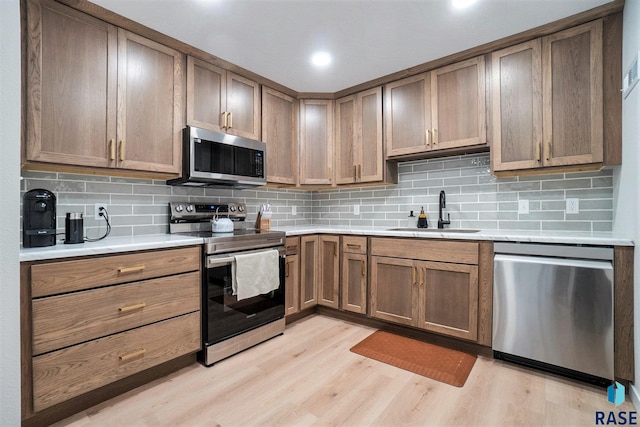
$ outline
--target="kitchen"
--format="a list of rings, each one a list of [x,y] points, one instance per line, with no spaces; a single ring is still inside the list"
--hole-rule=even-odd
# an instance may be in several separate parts
[[[62,206],[75,209],[103,202],[114,206],[109,212],[114,218],[113,236],[142,235],[167,232],[166,203],[175,199],[170,196],[215,197],[239,199],[246,203],[252,216],[256,214],[259,204],[270,202],[275,210],[272,228],[312,225],[375,227],[389,228],[406,226],[409,209],[418,212],[422,205],[428,214],[431,228],[436,226],[439,190],[447,188],[447,211],[451,214],[452,228],[477,228],[485,230],[508,230],[518,217],[518,199],[529,200],[530,215],[524,224],[514,224],[518,231],[522,226],[555,234],[563,230],[618,231],[628,239],[635,239],[636,187],[635,161],[637,157],[633,142],[637,140],[635,119],[627,119],[638,105],[632,103],[637,97],[637,90],[623,104],[623,166],[616,168],[565,176],[534,176],[518,179],[492,177],[489,171],[489,157],[487,153],[401,163],[398,168],[398,186],[368,187],[339,190],[300,191],[274,188],[251,190],[170,189],[160,180],[108,177],[97,175],[72,176],[62,173],[35,171],[23,171],[22,190],[53,184],[63,200]],[[11,317],[2,321],[4,334],[4,325],[16,325],[16,289],[5,289],[12,276],[4,272],[17,269],[17,254],[13,254],[15,265],[3,260],[3,290],[2,312]],[[580,215],[574,221],[569,213],[564,217],[564,207],[556,202],[543,209],[539,201],[541,192],[556,190],[580,200]],[[634,46],[639,38],[631,32],[637,19],[637,2],[629,1],[625,7],[625,19],[633,20],[629,26],[625,20],[623,38]],[[87,219],[87,235],[96,236],[104,230],[99,221],[92,223]],[[2,157],[18,159],[20,154],[2,144]],[[11,223],[18,228],[19,209],[10,208],[13,216],[1,223]],[[623,54],[623,67],[632,62],[626,47]],[[3,194],[19,193],[18,189],[10,190],[12,184],[3,187]],[[8,228],[7,237],[19,238],[15,230]],[[8,123],[2,130],[16,128],[15,124]],[[17,169],[2,172],[18,176]],[[3,231],[3,248],[13,247],[6,242]],[[8,341],[3,342],[17,342],[8,332]],[[15,356],[7,355],[7,361],[14,360]],[[9,396],[2,401],[9,401],[16,396]],[[20,206],[17,196],[13,205]],[[5,368],[3,353],[3,385]],[[298,214],[292,215],[294,205]]]

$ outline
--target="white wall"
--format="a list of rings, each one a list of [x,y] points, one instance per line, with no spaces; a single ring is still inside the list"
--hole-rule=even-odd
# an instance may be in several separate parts
[[[20,27],[19,0],[0,0],[0,169],[0,191],[4,203],[0,211],[0,373],[0,426],[20,426],[19,307],[19,215],[20,114]]]
[[[638,147],[640,143],[640,84],[639,84],[623,102],[623,164],[616,172],[614,212],[616,212],[613,230],[631,238],[636,242],[635,254],[634,301],[635,323],[634,334],[636,379],[640,379],[640,248],[638,244],[640,240],[640,198],[637,191],[640,186],[640,151]],[[626,0],[624,9],[623,32],[623,72],[627,68],[640,49],[640,0]],[[640,387],[634,384],[631,395],[636,408],[640,408]]]

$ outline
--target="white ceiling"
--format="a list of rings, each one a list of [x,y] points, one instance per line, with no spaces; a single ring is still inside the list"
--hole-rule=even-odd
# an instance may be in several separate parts
[[[451,0],[91,0],[96,4],[258,74],[299,92],[334,92],[454,53],[545,24],[609,2],[609,0],[480,0],[467,10],[456,10],[451,5]],[[327,50],[333,54],[333,64],[325,69],[316,69],[310,63],[310,54],[316,50]]]

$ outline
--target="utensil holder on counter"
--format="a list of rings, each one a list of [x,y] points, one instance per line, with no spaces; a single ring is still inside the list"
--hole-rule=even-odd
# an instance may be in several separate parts
[[[263,204],[259,210],[255,226],[256,229],[265,230],[270,230],[270,220],[272,213],[271,204]]]
[[[270,228],[270,215],[269,213],[269,218],[265,218],[266,214],[264,216],[262,212],[259,212],[256,221],[255,228],[258,229],[265,230],[269,230]]]

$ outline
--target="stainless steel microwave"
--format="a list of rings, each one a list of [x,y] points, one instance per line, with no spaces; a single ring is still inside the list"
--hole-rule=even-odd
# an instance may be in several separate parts
[[[168,185],[201,186],[229,186],[237,188],[249,188],[266,184],[266,144],[263,142],[195,127],[187,126],[183,131],[182,177],[166,181]]]

